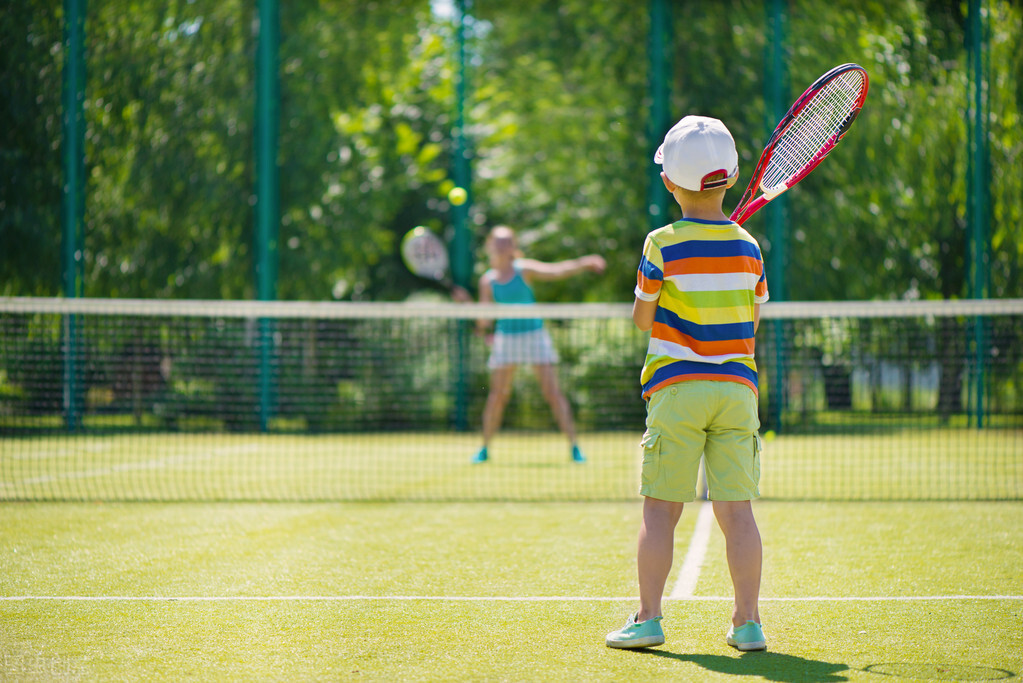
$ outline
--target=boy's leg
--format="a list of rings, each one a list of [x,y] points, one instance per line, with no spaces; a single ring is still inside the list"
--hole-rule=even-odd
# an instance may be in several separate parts
[[[661,616],[661,601],[673,558],[674,531],[683,511],[684,503],[668,501],[645,497],[642,522],[639,534],[637,561],[641,605],[636,618],[637,623]]]
[[[735,603],[732,616],[733,626],[742,627],[750,620],[759,624],[758,604],[762,564],[762,544],[750,501],[758,497],[760,473],[758,430],[759,426],[756,394],[747,387],[737,383],[718,382],[716,419],[709,429],[705,453],[709,491],[715,514],[726,540],[726,554],[735,594]]]
[[[735,595],[732,619],[733,626],[738,627],[745,625],[747,621],[761,622],[758,607],[762,562],[762,543],[750,501],[713,501],[713,507],[716,518],[726,540],[726,555]]]

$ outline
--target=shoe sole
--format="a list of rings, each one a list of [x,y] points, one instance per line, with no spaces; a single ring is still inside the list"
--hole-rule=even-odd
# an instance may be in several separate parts
[[[758,641],[747,643],[740,643],[731,638],[726,638],[726,643],[740,651],[750,651],[767,650],[766,641]]]
[[[606,640],[607,647],[619,649],[631,649],[658,646],[664,644],[665,640],[663,636],[649,636],[625,641],[620,641]]]

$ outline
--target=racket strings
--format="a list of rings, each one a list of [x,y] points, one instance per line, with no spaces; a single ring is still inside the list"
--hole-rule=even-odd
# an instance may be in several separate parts
[[[401,248],[403,258],[409,268],[414,274],[435,279],[442,279],[449,264],[448,256],[445,246],[433,233],[425,231],[419,232],[414,232],[411,237],[403,241]]]
[[[860,102],[864,81],[863,74],[856,69],[842,74],[828,82],[819,90],[796,116],[777,143],[760,185],[766,191],[779,187],[798,174],[810,164],[828,153],[847,126],[847,121]]]

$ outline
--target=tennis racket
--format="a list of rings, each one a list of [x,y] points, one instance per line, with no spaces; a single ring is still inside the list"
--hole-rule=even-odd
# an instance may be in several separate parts
[[[805,178],[834,148],[851,126],[863,105],[868,91],[868,78],[864,69],[857,64],[847,63],[832,69],[819,78],[797,99],[775,128],[759,160],[751,180],[738,205],[729,218],[741,225],[758,210]],[[761,194],[754,198],[758,188]]]
[[[449,273],[449,258],[447,248],[440,238],[431,230],[423,226],[417,226],[405,234],[402,240],[400,248],[402,258],[407,268],[414,274],[420,277],[440,283],[449,290],[454,289]]]

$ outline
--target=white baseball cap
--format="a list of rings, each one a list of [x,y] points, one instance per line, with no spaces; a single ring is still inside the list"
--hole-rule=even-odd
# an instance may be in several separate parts
[[[738,159],[734,141],[726,126],[718,119],[701,116],[689,115],[677,122],[666,135],[654,158],[655,163],[661,164],[663,172],[674,184],[691,191],[698,191],[732,186],[738,178]],[[725,179],[708,180],[707,176],[724,172]]]

